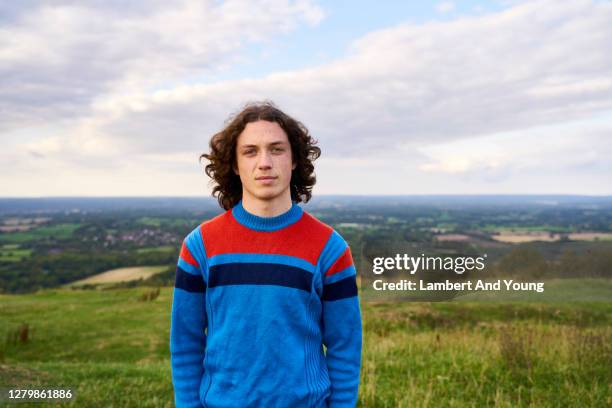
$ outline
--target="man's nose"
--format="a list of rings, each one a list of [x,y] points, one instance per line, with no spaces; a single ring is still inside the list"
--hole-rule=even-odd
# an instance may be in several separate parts
[[[261,168],[271,168],[272,166],[272,161],[270,153],[266,151],[262,151],[259,158],[258,167]]]

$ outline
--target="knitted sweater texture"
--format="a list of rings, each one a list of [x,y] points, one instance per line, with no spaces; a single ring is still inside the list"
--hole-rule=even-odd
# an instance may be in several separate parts
[[[219,408],[226,407],[337,408],[354,407],[357,401],[362,343],[362,328],[355,270],[350,249],[345,241],[334,229],[318,220],[294,203],[288,211],[276,217],[260,217],[246,211],[240,201],[234,208],[198,226],[184,239],[178,260],[171,315],[170,345],[172,374],[176,406]]]

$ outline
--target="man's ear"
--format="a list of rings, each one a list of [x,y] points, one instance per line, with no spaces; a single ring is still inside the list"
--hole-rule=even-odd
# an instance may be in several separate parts
[[[294,161],[292,165],[292,170],[296,170],[295,169],[297,166],[297,162]]]
[[[236,166],[232,166],[234,173],[239,176],[239,172]]]

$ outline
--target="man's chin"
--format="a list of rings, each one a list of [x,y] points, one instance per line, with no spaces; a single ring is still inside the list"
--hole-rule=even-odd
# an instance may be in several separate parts
[[[261,189],[261,190],[256,193],[258,194],[254,194],[254,197],[259,200],[266,201],[272,201],[278,199],[282,197],[283,193],[282,191],[278,191],[271,189]]]
[[[264,201],[272,201],[279,198],[281,196],[278,194],[268,194],[262,193],[262,194],[255,195],[256,199]]]

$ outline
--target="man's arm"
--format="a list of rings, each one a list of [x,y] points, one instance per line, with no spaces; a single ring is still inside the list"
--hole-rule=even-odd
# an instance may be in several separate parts
[[[341,408],[356,407],[360,374],[362,338],[362,328],[360,308],[356,280],[356,273],[350,249],[341,236],[334,231],[324,251],[323,268],[323,290],[322,294],[323,314],[323,341],[326,347],[326,357],[331,386],[331,395],[328,400],[329,408]]]
[[[207,321],[205,305],[205,294],[206,286],[200,265],[194,257],[185,240],[182,245],[177,265],[171,317],[170,342],[171,364],[176,407],[181,408],[202,407],[199,396],[199,390],[204,371],[203,364],[206,345],[206,335],[204,330],[207,325]]]

